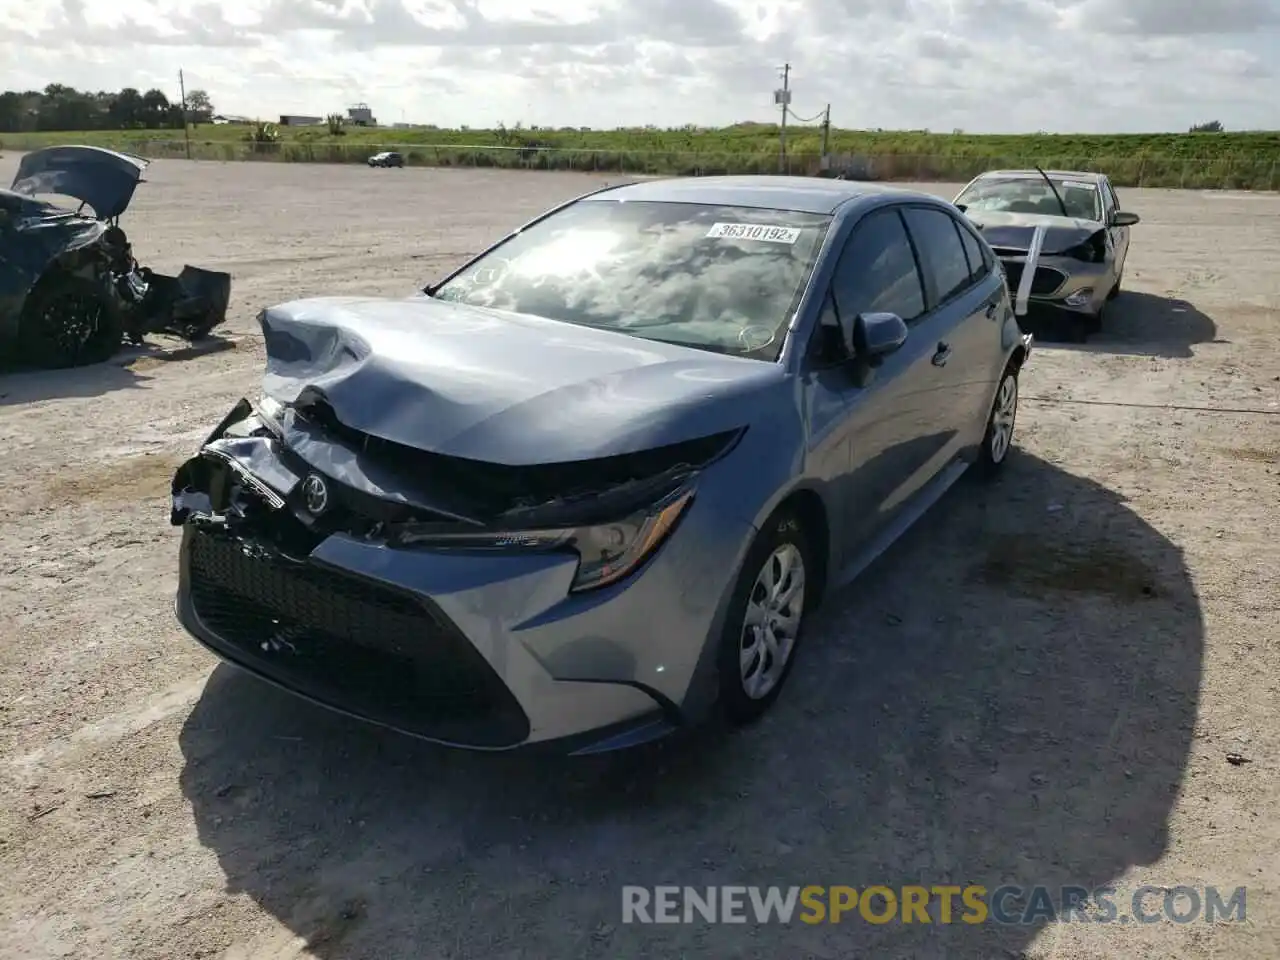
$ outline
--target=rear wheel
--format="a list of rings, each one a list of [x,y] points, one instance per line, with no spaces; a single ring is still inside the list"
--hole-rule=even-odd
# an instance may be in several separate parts
[[[53,369],[73,367],[102,362],[110,358],[120,347],[122,336],[121,320],[106,301],[102,291],[96,283],[85,278],[56,273],[41,280],[26,301],[19,323],[19,350],[23,361],[34,366]]]
[[[785,513],[776,516],[758,535],[745,560],[731,600],[730,612],[721,639],[718,661],[720,704],[727,719],[736,726],[748,723],[763,715],[778,697],[790,673],[802,634],[804,619],[818,585],[807,580],[816,570],[807,536],[796,515]]]

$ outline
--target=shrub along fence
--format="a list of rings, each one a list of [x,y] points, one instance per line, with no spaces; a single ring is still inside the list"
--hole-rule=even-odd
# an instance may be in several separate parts
[[[274,142],[192,140],[190,149],[193,160],[362,163],[373,153],[390,149],[402,153],[410,166],[530,169],[658,175],[770,174],[779,173],[779,158],[776,152],[736,153],[597,150],[554,147],[518,147],[281,140]],[[800,153],[787,156],[786,172],[803,175],[843,173],[851,179],[915,182],[961,182],[989,169],[1041,168],[1106,172],[1117,186],[1268,190],[1280,190],[1280,161],[1237,158],[1179,158],[1156,155],[1094,156],[1009,156],[974,154],[905,154],[831,155],[824,160],[819,154]],[[182,140],[122,139],[114,147],[149,158],[184,158],[188,145]],[[20,148],[13,140],[0,146]]]

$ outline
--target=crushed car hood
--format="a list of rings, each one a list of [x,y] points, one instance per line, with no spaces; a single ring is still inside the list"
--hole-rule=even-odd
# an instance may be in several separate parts
[[[28,153],[22,159],[11,187],[13,192],[30,196],[41,194],[57,194],[72,197],[90,206],[99,218],[108,219],[120,216],[128,207],[149,161],[103,148],[88,146],[56,146]]]
[[[1104,226],[1099,222],[1069,217],[1040,214],[987,211],[966,212],[966,216],[981,232],[991,246],[1000,250],[1028,250],[1036,228],[1042,226],[1046,228],[1043,253],[1051,255],[1065,251],[1085,241]]]
[[[322,397],[345,428],[428,452],[510,466],[575,461],[626,454],[738,428],[752,420],[753,402],[766,405],[773,389],[786,388],[780,365],[635,338],[626,334],[455,304],[420,295],[405,299],[321,298],[293,301],[260,313],[268,358],[263,391],[278,402],[291,403],[308,394]]]

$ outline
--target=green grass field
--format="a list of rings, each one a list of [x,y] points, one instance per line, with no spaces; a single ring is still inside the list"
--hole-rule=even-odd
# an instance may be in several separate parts
[[[276,142],[252,142],[247,127],[202,125],[190,131],[191,157],[206,160],[272,160],[290,162],[360,162],[379,149],[400,149],[410,165],[451,165],[590,170],[659,174],[770,173],[779,170],[778,127],[764,124],[740,124],[729,128],[664,130],[645,128],[616,130],[536,129],[347,128],[342,135],[332,136],[326,127],[279,128]],[[975,135],[897,131],[874,132],[832,129],[828,146],[834,165],[879,180],[963,180],[992,167],[1031,167],[1104,170],[1121,186],[1280,189],[1280,132],[1098,135],[1071,134]],[[2,135],[0,149],[21,150],[56,143],[87,143],[109,146],[151,157],[181,157],[187,154],[181,130],[130,130]],[[788,127],[788,170],[793,173],[817,173],[821,149],[820,128]]]

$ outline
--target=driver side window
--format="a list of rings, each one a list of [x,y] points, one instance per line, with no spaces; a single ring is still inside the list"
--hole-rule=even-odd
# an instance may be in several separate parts
[[[924,314],[926,308],[923,287],[913,247],[897,208],[885,208],[871,213],[859,222],[847,242],[838,262],[832,287],[836,307],[841,317],[852,317],[861,313],[882,312],[894,313],[909,323]]]
[[[1103,182],[1102,186],[1103,210],[1103,225],[1110,224],[1112,219],[1119,208],[1118,199],[1108,180]]]
[[[809,344],[809,355],[818,367],[841,363],[845,350],[839,323],[841,317],[852,318],[861,313],[884,312],[894,313],[910,323],[924,314],[926,309],[924,290],[914,250],[897,208],[885,208],[869,214],[856,225],[841,254],[816,327]]]

